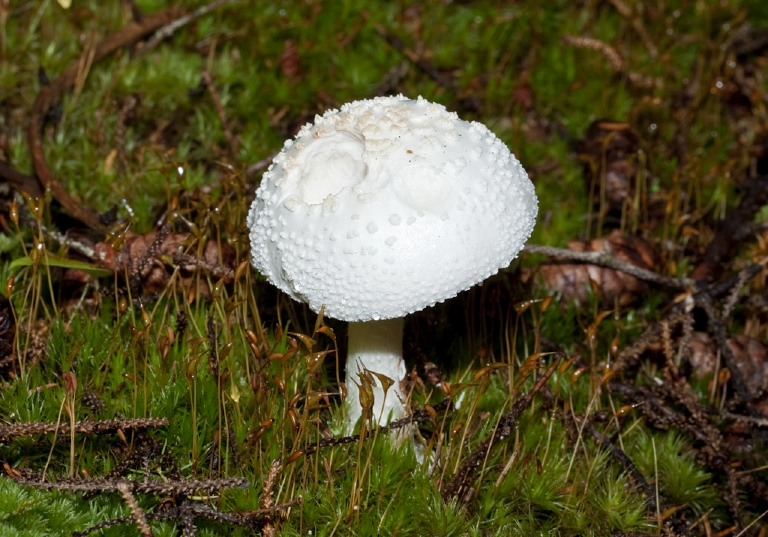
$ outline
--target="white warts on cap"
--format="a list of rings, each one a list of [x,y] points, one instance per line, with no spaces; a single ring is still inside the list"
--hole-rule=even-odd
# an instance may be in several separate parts
[[[481,281],[514,260],[532,231],[538,210],[533,186],[522,167],[504,144],[481,123],[465,122],[439,104],[397,96],[352,102],[315,118],[315,123],[305,125],[293,141],[288,141],[262,180],[248,218],[254,266],[274,284],[296,299],[303,300],[316,312],[324,305],[327,316],[349,321],[396,318],[447,299]]]

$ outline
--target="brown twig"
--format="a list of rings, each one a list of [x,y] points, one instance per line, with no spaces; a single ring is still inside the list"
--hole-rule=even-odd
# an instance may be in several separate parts
[[[140,470],[149,466],[153,460],[160,459],[160,465],[164,474],[173,478],[179,478],[177,469],[175,466],[175,460],[170,449],[166,449],[164,444],[151,437],[143,436],[134,439],[134,449],[128,451],[122,459],[108,472],[102,478],[108,481],[115,481],[135,471]],[[83,495],[87,498],[96,494],[100,491],[97,491]],[[163,458],[168,458],[164,462]]]
[[[666,325],[675,327],[685,322],[690,318],[691,312],[684,308],[672,308],[663,318],[647,327],[640,336],[631,344],[622,349],[617,358],[611,365],[611,371],[621,372],[627,369],[634,369],[637,365],[638,359],[646,350],[657,342],[661,336]]]
[[[744,192],[738,205],[723,222],[715,237],[702,255],[699,263],[691,275],[695,279],[713,279],[719,277],[728,260],[735,254],[740,243],[750,235],[744,235],[743,230],[749,227],[758,211],[768,203],[768,176],[760,176],[744,180],[742,187]]]
[[[735,274],[711,284],[707,286],[704,290],[711,298],[718,298],[724,295],[740,285],[745,285],[748,281],[757,276],[765,269],[768,262],[768,258],[764,258],[758,262],[752,264],[745,267]]]
[[[560,362],[560,358],[556,358],[539,379],[531,390],[523,397],[516,402],[508,413],[501,417],[497,426],[492,433],[475,448],[466,458],[459,469],[442,492],[443,499],[449,501],[453,499],[466,497],[464,493],[473,477],[476,470],[480,467],[492,448],[503,439],[511,437],[521,415],[531,404],[534,396],[545,384],[553,373]]]
[[[170,20],[165,24],[144,44],[135,52],[135,57],[139,57],[154,49],[162,41],[170,37],[181,28],[198,18],[205,15],[218,8],[230,3],[234,3],[241,0],[214,0],[208,4],[204,5],[189,13],[174,18]]]
[[[209,71],[204,70],[201,76],[207,90],[215,107],[223,132],[228,144],[228,153],[233,156],[236,152],[239,144],[237,139],[232,132],[230,128],[226,112],[222,103],[221,98],[214,84],[213,79]]]
[[[606,58],[614,70],[624,76],[633,85],[637,87],[647,89],[659,87],[663,84],[660,79],[648,77],[632,71],[630,71],[625,61],[616,49],[604,42],[597,39],[583,36],[565,35],[561,39],[564,44],[575,47],[598,51]]]
[[[433,420],[433,414],[425,410],[421,409],[415,411],[410,415],[395,421],[390,422],[389,424],[369,431],[365,439],[368,440],[408,426],[412,424],[429,421]],[[312,455],[320,449],[330,448],[342,445],[352,444],[360,440],[360,435],[352,435],[343,437],[323,439],[318,442],[305,446],[302,451],[305,457]],[[446,410],[451,406],[451,400],[446,400],[433,406],[432,410],[439,412]]]
[[[105,434],[115,432],[119,430],[134,430],[166,426],[170,423],[167,418],[139,418],[122,420],[118,419],[90,422],[75,422],[73,432],[85,434]],[[49,423],[41,422],[26,422],[0,426],[0,444],[10,442],[13,437],[27,436],[57,432],[62,435],[68,435],[71,431],[70,423],[63,422],[53,422]]]
[[[232,405],[228,405],[226,408],[227,427],[226,428],[228,445],[233,466],[236,468],[240,466],[240,453],[237,438],[235,431],[233,410],[232,409]]]
[[[42,139],[43,126],[47,113],[76,82],[81,69],[81,63],[78,59],[67,67],[51,84],[41,88],[33,105],[28,133],[28,139],[34,168],[44,190],[49,190],[54,198],[67,210],[70,215],[93,229],[102,231],[106,228],[101,222],[98,214],[89,207],[74,200],[48,167],[43,148]],[[180,10],[179,6],[172,6],[151,15],[145,16],[140,23],[132,22],[116,32],[108,36],[98,43],[93,51],[93,63],[97,62],[121,48],[162,27],[179,16]]]
[[[101,479],[78,479],[62,479],[57,482],[46,482],[24,479],[16,479],[17,483],[35,488],[46,490],[60,490],[74,492],[99,491],[99,492],[120,491],[120,487],[126,488],[132,493],[163,495],[193,495],[201,493],[210,494],[216,493],[222,489],[233,488],[245,488],[249,482],[243,478],[227,478],[200,480],[141,481],[126,479],[113,480]]]
[[[39,183],[34,177],[18,172],[14,166],[4,161],[0,161],[0,179],[8,182],[19,192],[28,194],[33,197],[39,198],[42,197],[44,192]]]
[[[420,58],[414,51],[410,50],[400,38],[379,23],[374,21],[373,26],[376,31],[389,45],[402,54],[422,71],[438,84],[455,94],[459,93],[460,89],[456,84],[453,79],[449,78],[442,74],[428,62]]]
[[[147,520],[143,511],[139,505],[128,484],[124,481],[117,484],[117,489],[123,497],[131,512],[133,518],[143,537],[154,537],[153,533],[147,522]]]
[[[11,302],[6,297],[4,294],[0,293],[0,371],[7,372],[12,369],[15,362],[14,343],[17,330],[16,324],[16,320]]]
[[[170,225],[166,223],[161,226],[156,235],[144,254],[135,265],[129,276],[129,286],[134,296],[139,296],[139,290],[146,275],[145,271],[151,260],[155,257],[157,253],[170,231]]]
[[[768,427],[768,418],[761,417],[757,418],[736,414],[725,411],[721,413],[721,417],[732,420],[742,422],[749,423],[759,427]]]
[[[616,258],[609,251],[591,252],[581,252],[560,248],[536,245],[526,245],[523,250],[525,253],[540,254],[560,258],[567,261],[573,261],[605,267],[624,272],[641,280],[666,288],[679,291],[684,291],[691,288],[694,284],[693,280],[686,278],[680,278],[668,277]]]
[[[259,161],[248,166],[246,170],[246,178],[250,180],[257,174],[267,169],[271,165],[274,158],[278,153],[274,153]]]
[[[649,512],[662,512],[667,510],[668,507],[661,499],[657,505],[657,499],[656,492],[637,468],[629,456],[613,442],[603,434],[597,431],[593,425],[587,421],[584,425],[583,430],[589,433],[599,443],[623,466],[625,470],[642,492],[648,506]],[[675,513],[664,519],[664,525],[669,527],[672,531],[671,535],[682,537],[690,535],[688,528],[683,519]]]
[[[182,537],[192,537],[197,533],[194,524],[195,519],[200,518],[252,529],[256,529],[258,522],[264,517],[299,505],[303,502],[300,497],[285,503],[276,505],[268,509],[263,509],[241,512],[234,512],[230,513],[219,511],[200,502],[182,497],[177,505],[165,510],[160,510],[150,513],[145,513],[145,519],[156,521],[178,521],[182,528]],[[75,532],[73,537],[84,537],[99,530],[120,524],[126,524],[134,521],[133,517],[127,516],[113,519],[99,523],[81,532]]]
[[[181,346],[184,340],[189,321],[187,313],[183,310],[180,310],[177,315],[176,321],[174,329],[174,340],[175,344]]]
[[[760,418],[764,417],[755,407],[753,403],[754,395],[750,393],[749,389],[731,348],[727,343],[728,337],[724,320],[718,315],[710,296],[705,294],[702,294],[697,297],[697,305],[703,308],[709,319],[709,323],[710,329],[715,338],[718,348],[729,371],[731,376],[731,382],[738,397],[746,407],[751,418]]]
[[[190,265],[199,267],[207,271],[215,278],[219,279],[232,277],[234,274],[234,270],[228,266],[210,263],[203,259],[186,254],[174,252],[171,257],[173,262],[178,265]]]
[[[636,341],[623,349],[612,366],[613,370],[620,371],[628,367],[633,367],[637,358],[651,345],[661,337],[665,324],[674,327],[681,325],[687,333],[691,331],[692,313],[694,306],[698,305],[713,315],[717,318],[712,301],[734,291],[744,285],[763,271],[768,263],[768,258],[758,263],[754,263],[744,268],[734,275],[706,286],[695,285],[691,288],[692,292],[673,303],[664,316],[658,321],[647,327]],[[731,353],[730,349],[722,351]],[[736,364],[730,364],[729,368]],[[727,300],[726,305],[731,302]]]
[[[385,95],[395,90],[400,83],[404,80],[408,73],[410,65],[408,61],[401,61],[390,68],[390,69],[373,92],[373,96],[380,96]]]
[[[420,70],[441,86],[455,95],[459,96],[461,92],[461,87],[457,84],[453,78],[446,76],[441,73],[429,62],[425,60],[406,46],[404,42],[396,35],[381,24],[373,20],[373,26],[376,31],[389,45],[402,54],[416,66]],[[471,111],[479,111],[482,106],[481,100],[475,96],[471,96],[463,100],[465,108]],[[370,14],[363,12],[363,16],[370,20]]]
[[[278,476],[282,468],[282,461],[279,457],[272,462],[263,485],[261,497],[261,509],[269,509],[273,508],[275,504],[273,496],[273,490]],[[266,537],[274,537],[277,535],[274,521],[270,515],[266,515],[261,528],[262,534]]]
[[[209,312],[207,323],[207,339],[208,337],[210,347],[208,355],[209,366],[212,377],[216,380],[217,385],[221,390],[221,382],[220,367],[218,349],[218,340],[215,323],[213,315]]]
[[[658,49],[646,31],[641,18],[635,14],[630,6],[629,6],[621,0],[609,0],[610,2],[620,14],[629,20],[633,28],[641,39],[651,55],[655,58],[658,54]]]
[[[690,410],[686,415],[672,407],[681,404],[679,389],[670,383],[661,381],[649,386],[634,386],[629,384],[614,382],[609,383],[610,390],[623,395],[625,402],[636,405],[650,426],[666,430],[672,428],[680,431],[694,441],[699,461],[725,477],[727,490],[723,494],[734,521],[740,527],[744,527],[741,515],[741,502],[737,493],[737,485],[742,484],[752,495],[752,506],[759,504],[768,505],[768,488],[751,474],[745,473],[737,474],[732,461],[725,448],[722,437],[707,417],[707,413],[700,403],[688,401],[682,405]],[[664,400],[669,400],[672,404],[667,404]]]

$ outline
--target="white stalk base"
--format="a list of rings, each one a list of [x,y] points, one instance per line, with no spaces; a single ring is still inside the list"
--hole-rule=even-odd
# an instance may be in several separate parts
[[[405,377],[406,371],[402,356],[404,317],[386,320],[359,322],[350,322],[348,330],[349,338],[345,383],[347,388],[347,432],[351,433],[362,414],[362,407],[360,403],[358,386],[360,379],[358,373],[364,369],[386,376],[393,381],[385,396],[382,384],[375,376],[373,415],[373,421],[381,426],[405,415],[404,396],[400,388],[400,381]]]

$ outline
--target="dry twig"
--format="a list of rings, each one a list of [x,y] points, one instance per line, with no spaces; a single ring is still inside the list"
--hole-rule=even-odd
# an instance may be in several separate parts
[[[623,0],[609,0],[610,2],[622,16],[630,20],[632,27],[641,39],[651,55],[655,58],[658,54],[658,49],[647,32],[641,18],[634,13],[631,7],[626,4]]]
[[[28,138],[32,157],[33,165],[44,190],[50,190],[54,198],[68,211],[69,215],[95,230],[104,231],[106,227],[102,222],[100,216],[91,208],[74,200],[49,168],[43,151],[42,138],[43,125],[47,114],[63,95],[77,83],[82,82],[83,62],[81,58],[71,64],[59,77],[50,84],[42,87],[33,105],[28,133]],[[146,35],[156,32],[154,36],[137,52],[137,56],[148,51],[183,26],[217,8],[236,0],[216,0],[190,13],[182,15],[180,6],[172,6],[151,15],[141,15],[134,9],[135,20],[116,32],[107,36],[88,52],[87,60],[89,67],[108,56],[117,50],[133,43]],[[2,173],[16,183],[26,185],[24,178],[17,175]],[[30,187],[24,188],[31,194]]]
[[[81,69],[81,61],[74,62],[50,84],[41,88],[32,109],[28,133],[28,139],[34,168],[44,190],[50,190],[54,198],[67,210],[70,215],[95,230],[104,230],[105,226],[101,222],[98,214],[89,207],[74,200],[49,168],[43,151],[42,134],[44,121],[48,112],[76,82]],[[154,14],[144,17],[141,23],[131,22],[120,30],[108,36],[97,44],[93,52],[93,63],[97,62],[119,49],[133,42],[167,24],[179,15],[181,9],[175,5]]]
[[[282,468],[282,462],[280,458],[273,460],[264,483],[261,496],[261,509],[269,509],[273,508],[275,504],[273,496],[273,489],[278,476]],[[274,537],[277,535],[274,521],[270,515],[266,515],[261,528],[262,532],[265,537]]]
[[[698,265],[691,276],[695,279],[713,279],[719,277],[727,263],[736,252],[741,242],[751,236],[744,233],[744,229],[749,229],[756,215],[768,202],[768,176],[759,176],[745,180],[742,184],[743,194],[738,205],[723,222],[715,237],[702,255]]]
[[[218,116],[224,134],[228,144],[228,153],[233,156],[236,152],[239,144],[237,139],[232,132],[229,123],[226,112],[222,103],[221,98],[214,84],[213,79],[209,71],[204,70],[201,76],[206,88],[210,95]]]
[[[481,442],[466,458],[457,472],[442,492],[443,499],[447,501],[457,498],[465,498],[475,471],[479,468],[494,445],[506,438],[511,437],[521,415],[531,404],[534,396],[539,392],[554,372],[561,360],[557,357],[543,374],[529,392],[515,403],[510,411],[502,417],[491,435]]]
[[[406,46],[404,42],[396,35],[379,23],[374,21],[373,25],[378,34],[391,46],[411,61],[417,68],[423,72],[438,84],[446,89],[455,95],[460,95],[461,89],[452,78],[447,77],[441,73],[429,62],[425,60]],[[469,110],[474,111],[479,111],[483,103],[476,96],[472,96],[464,100],[464,107]],[[364,16],[369,17],[369,14],[364,13]]]
[[[170,37],[177,31],[186,25],[220,7],[240,0],[214,0],[208,4],[204,5],[189,13],[180,16],[169,21],[164,25],[136,51],[135,56],[139,57],[147,53],[157,47],[159,43]]]
[[[75,479],[62,479],[57,482],[43,482],[25,479],[16,479],[17,483],[35,488],[46,490],[60,490],[72,492],[82,492],[95,491],[99,492],[120,491],[120,486],[134,493],[151,494],[169,496],[177,495],[214,494],[222,489],[233,488],[244,488],[248,486],[248,481],[243,478],[227,478],[200,480],[141,481],[122,479],[115,480],[99,479]]]
[[[370,430],[366,436],[366,441],[410,425],[416,423],[425,422],[433,420],[433,414],[423,409],[414,411],[411,415],[391,422],[385,426]],[[305,457],[309,456],[322,449],[355,443],[360,440],[360,435],[353,435],[351,436],[323,439],[318,442],[305,446],[302,450]],[[451,400],[446,400],[433,406],[432,411],[439,412],[449,409],[451,405]]]
[[[42,197],[44,192],[39,183],[34,177],[21,173],[13,166],[9,163],[0,160],[0,179],[4,180],[11,184],[17,191],[28,194],[33,197],[39,198]]]
[[[169,422],[167,418],[139,418],[122,420],[118,419],[92,422],[86,421],[74,423],[74,432],[86,434],[105,434],[115,432],[119,430],[134,430],[167,426]],[[40,422],[26,422],[0,426],[0,444],[10,442],[13,437],[27,436],[57,432],[62,435],[70,434],[71,430],[70,424],[65,422],[54,422],[50,423]]]
[[[139,505],[126,482],[121,482],[117,484],[117,489],[123,497],[131,511],[134,520],[141,533],[142,537],[154,537],[143,511]]]
[[[669,506],[664,503],[660,498],[657,505],[657,497],[655,489],[648,482],[627,454],[603,434],[597,431],[591,423],[587,422],[582,429],[592,435],[594,439],[602,445],[624,468],[627,473],[641,490],[647,504],[650,512],[666,512]],[[676,512],[664,519],[664,524],[673,532],[670,534],[682,537],[690,536],[690,532],[685,522]]]
[[[182,537],[194,537],[196,531],[194,520],[200,518],[252,529],[256,529],[258,523],[264,516],[302,504],[300,498],[273,507],[267,510],[262,509],[236,513],[221,512],[198,501],[182,498],[177,505],[168,509],[145,514],[146,520],[163,521],[177,521],[182,527]],[[120,524],[125,524],[133,521],[133,517],[127,516],[113,519],[99,523],[84,531],[75,533],[73,537],[84,537],[99,530]]]
[[[625,61],[616,49],[604,42],[594,38],[570,35],[562,36],[562,41],[564,44],[578,48],[583,48],[598,51],[606,58],[614,70],[626,77],[631,84],[637,87],[647,89],[658,87],[662,85],[661,80],[655,78],[647,77],[636,72],[630,71]]]
[[[665,288],[681,291],[689,290],[694,284],[693,280],[686,278],[678,278],[668,277],[616,258],[609,252],[580,252],[567,249],[529,244],[524,247],[523,251],[527,253],[540,254],[560,258],[564,260],[591,264],[625,272],[641,280],[646,281]]]
[[[246,170],[246,179],[252,179],[256,175],[261,172],[269,168],[274,158],[278,153],[276,152],[263,159],[259,161],[248,166]]]

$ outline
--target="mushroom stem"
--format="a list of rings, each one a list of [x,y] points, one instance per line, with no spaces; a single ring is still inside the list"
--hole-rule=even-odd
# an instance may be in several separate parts
[[[348,332],[348,352],[346,372],[348,429],[350,433],[362,414],[358,385],[361,381],[358,374],[363,368],[387,377],[393,381],[385,396],[384,389],[380,380],[374,376],[375,384],[373,388],[374,399],[373,410],[373,418],[376,423],[384,424],[404,416],[404,397],[400,387],[400,381],[405,377],[406,371],[402,356],[404,317],[391,319],[349,323]]]

